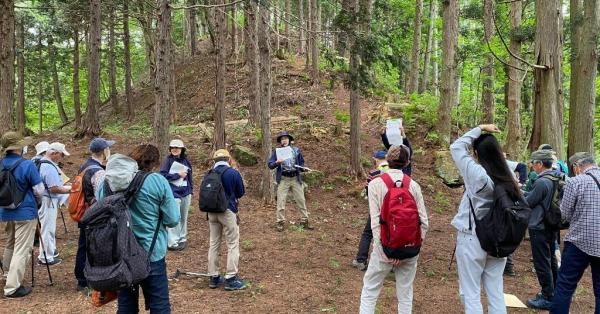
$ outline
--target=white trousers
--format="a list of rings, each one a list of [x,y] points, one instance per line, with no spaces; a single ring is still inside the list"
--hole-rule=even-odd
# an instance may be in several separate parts
[[[483,309],[481,301],[481,288],[482,284],[488,300],[488,314],[503,314],[507,313],[504,300],[503,287],[503,273],[506,262],[506,258],[496,258],[489,255],[481,248],[477,235],[460,232],[458,232],[457,236],[456,257],[459,280],[459,292],[462,305],[463,304],[466,314],[483,314]]]
[[[179,206],[180,212],[180,221],[178,225],[173,228],[167,228],[168,234],[168,246],[173,247],[180,243],[187,241],[187,236],[188,232],[187,228],[188,220],[188,216],[191,203],[191,199],[192,195],[191,194],[181,199],[177,198],[175,199]]]
[[[52,199],[44,196],[42,200],[42,205],[38,212],[41,226],[40,235],[41,233],[41,242],[43,242],[47,260],[49,262],[53,262],[56,249],[56,229],[57,215],[59,208],[59,199]],[[40,251],[38,256],[38,260],[45,262],[44,252],[40,246]]]
[[[408,259],[403,260],[401,266],[394,267],[390,264],[383,262],[377,249],[374,249],[369,262],[367,270],[364,277],[361,295],[360,314],[370,314],[375,313],[376,305],[377,300],[383,286],[384,281],[387,275],[394,269],[396,288],[396,292],[398,303],[398,313],[403,314],[405,313],[410,314],[412,311],[413,289],[413,283],[416,273],[418,256]]]

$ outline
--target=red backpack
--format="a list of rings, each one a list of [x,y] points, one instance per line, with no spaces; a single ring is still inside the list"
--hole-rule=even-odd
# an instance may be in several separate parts
[[[394,182],[389,174],[385,173],[381,177],[388,189],[383,201],[380,211],[380,235],[382,247],[384,252],[388,258],[397,259],[404,259],[411,258],[419,254],[422,241],[421,236],[420,220],[416,202],[409,189],[411,179],[408,175],[404,175],[402,182],[398,181]]]

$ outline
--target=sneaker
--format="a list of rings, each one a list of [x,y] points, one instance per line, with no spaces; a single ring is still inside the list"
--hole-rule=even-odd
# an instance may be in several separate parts
[[[176,251],[181,251],[185,250],[187,246],[187,242],[181,242],[179,243],[178,243]]]
[[[32,292],[32,288],[24,287],[25,286],[20,286],[16,291],[11,294],[6,296],[8,298],[18,298],[23,297],[31,293]]]
[[[513,267],[505,267],[503,275],[504,274],[505,276],[514,277],[516,276],[516,274]]]
[[[217,276],[211,276],[209,280],[209,288],[214,289],[218,287],[219,285],[223,285],[225,283],[225,279],[223,276],[219,275]]]
[[[367,268],[367,263],[365,262],[359,262],[358,260],[354,259],[352,262],[352,266],[356,268],[361,271],[365,271]]]
[[[55,258],[59,257],[59,252],[55,250],[53,254],[54,259]]]
[[[170,251],[179,251],[179,244],[175,244],[174,246],[169,246],[167,249]]]
[[[303,221],[305,222],[301,222],[300,225],[303,229],[308,230],[314,230],[314,227],[310,226],[312,225],[309,225],[308,221]]]
[[[527,301],[527,306],[534,309],[549,310],[551,309],[552,305],[552,301],[548,300],[547,298],[540,294],[539,293],[536,297]]]
[[[46,263],[45,261],[38,260],[38,265],[45,265],[52,266],[60,264],[62,261],[63,260],[59,258],[55,258],[51,261]]]
[[[277,221],[277,225],[276,227],[277,231],[281,232],[284,231],[285,227],[285,223],[282,221],[278,222]]]
[[[225,286],[225,290],[229,291],[242,290],[246,288],[247,287],[246,283],[237,276],[228,279],[226,279]]]

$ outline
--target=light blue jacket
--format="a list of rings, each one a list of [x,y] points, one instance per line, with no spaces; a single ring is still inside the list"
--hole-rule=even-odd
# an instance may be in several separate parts
[[[179,223],[180,217],[179,207],[176,202],[169,184],[167,180],[161,175],[157,173],[153,173],[147,176],[136,198],[132,200],[129,206],[132,218],[132,229],[140,245],[148,252],[158,223],[159,215],[162,215],[162,220],[155,246],[150,258],[151,262],[159,261],[166,256],[167,248],[167,232],[166,227],[174,227]],[[116,154],[110,157],[107,163],[105,180],[107,181],[111,189],[116,192],[126,189],[138,170],[137,163],[132,159],[124,155]],[[104,184],[102,184],[99,193],[99,199],[104,198]]]

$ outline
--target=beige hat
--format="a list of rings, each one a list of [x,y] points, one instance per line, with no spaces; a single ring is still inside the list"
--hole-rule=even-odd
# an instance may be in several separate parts
[[[19,133],[10,131],[6,133],[1,137],[0,141],[0,145],[4,152],[15,150],[23,149],[24,146],[31,144],[31,138],[23,138]]]
[[[213,159],[221,158],[225,157],[229,158],[231,157],[229,153],[226,149],[218,149],[213,155]]]
[[[178,139],[175,139],[170,141],[169,147],[181,148],[185,148],[185,146],[182,140]]]
[[[70,156],[70,154],[66,149],[64,144],[58,142],[54,142],[48,146],[48,151],[60,152],[66,156]]]

